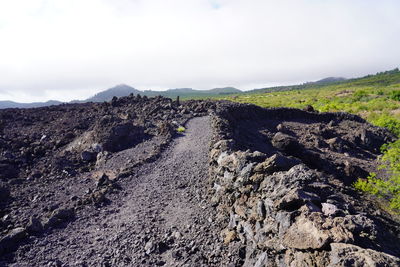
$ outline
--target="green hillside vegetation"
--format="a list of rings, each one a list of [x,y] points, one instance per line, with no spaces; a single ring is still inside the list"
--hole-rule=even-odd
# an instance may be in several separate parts
[[[304,84],[299,86],[267,88],[252,91],[246,94],[240,94],[232,96],[221,97],[219,98],[243,103],[252,103],[264,107],[283,107],[304,108],[309,105],[313,106],[315,110],[322,112],[347,112],[359,115],[376,126],[385,127],[395,134],[400,138],[400,72],[398,68],[393,70],[355,79],[334,81],[330,83],[321,84],[317,83]],[[381,168],[385,169],[389,174],[389,178],[382,178],[373,173],[365,180],[359,180],[355,185],[356,188],[379,197],[387,201],[392,209],[398,212],[400,211],[400,140],[393,143],[385,145],[382,149],[383,155],[381,159]]]
[[[244,103],[252,103],[264,107],[286,107],[303,108],[311,104],[315,109],[321,112],[337,112],[342,111],[357,114],[375,124],[379,126],[389,126],[393,128],[394,121],[400,120],[400,108],[399,104],[400,94],[400,70],[395,70],[368,76],[362,78],[349,80],[322,85],[311,85],[303,87],[305,89],[297,89],[288,91],[268,92],[241,94],[230,96],[221,97],[219,98]],[[263,91],[268,89],[259,89]]]
[[[170,98],[176,98],[178,95],[182,99],[199,99],[209,97],[242,93],[242,91],[233,87],[225,87],[223,88],[216,88],[208,90],[198,90],[190,88],[186,88],[170,89],[166,91],[156,91],[146,90],[140,93],[141,95],[145,95],[150,97],[159,96],[159,95]]]

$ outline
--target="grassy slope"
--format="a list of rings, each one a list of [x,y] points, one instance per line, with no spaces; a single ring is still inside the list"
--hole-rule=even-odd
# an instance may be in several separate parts
[[[288,107],[303,108],[311,104],[315,109],[322,112],[329,111],[343,111],[356,114],[380,126],[385,126],[379,123],[380,119],[390,117],[400,121],[400,102],[391,98],[394,91],[400,91],[400,72],[395,72],[388,72],[379,74],[332,84],[306,87],[303,89],[275,92],[240,94],[233,96],[227,96],[218,98],[245,103],[252,103],[264,107]]]

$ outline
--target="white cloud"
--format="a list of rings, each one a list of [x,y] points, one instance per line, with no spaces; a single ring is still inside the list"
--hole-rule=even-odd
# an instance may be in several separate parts
[[[399,1],[345,0],[283,0],[277,1],[257,0],[68,0],[0,0],[0,99],[10,99],[26,101],[53,98],[66,100],[86,97],[95,92],[120,83],[126,83],[141,89],[158,88],[191,87],[203,89],[219,86],[231,85],[244,89],[274,84],[311,80],[333,75],[351,77],[398,67],[400,60],[400,53],[397,47],[400,40],[400,23],[397,12],[400,8]]]

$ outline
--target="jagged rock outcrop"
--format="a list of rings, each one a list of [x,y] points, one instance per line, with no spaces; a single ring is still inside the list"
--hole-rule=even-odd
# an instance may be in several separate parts
[[[237,265],[250,266],[347,266],[351,265],[366,266],[392,266],[400,264],[399,224],[389,225],[390,216],[375,216],[372,202],[363,199],[350,185],[357,178],[364,177],[373,169],[379,148],[383,143],[392,140],[393,136],[385,130],[373,127],[358,117],[347,114],[321,114],[291,109],[264,109],[249,105],[232,105],[218,108],[213,120],[216,131],[210,155],[210,191],[212,202],[221,214],[220,221],[226,225],[226,229],[221,233],[227,246],[237,247],[241,246],[243,261]]]

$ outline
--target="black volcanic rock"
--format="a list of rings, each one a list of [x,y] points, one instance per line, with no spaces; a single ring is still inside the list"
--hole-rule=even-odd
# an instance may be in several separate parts
[[[398,266],[400,252],[399,223],[371,200],[355,191],[351,184],[354,179],[374,170],[380,143],[394,141],[394,136],[384,129],[372,126],[360,117],[344,113],[318,113],[286,108],[266,109],[252,105],[218,101],[174,101],[168,98],[131,95],[127,97],[113,97],[110,102],[70,104],[32,109],[8,109],[0,111],[0,120],[3,126],[0,147],[0,161],[5,170],[19,170],[12,179],[8,174],[2,181],[4,200],[0,202],[0,255],[0,265],[46,266],[57,259],[65,264],[125,266],[137,265],[154,266],[158,265],[179,266],[186,264],[196,266],[258,266],[278,264],[289,266],[339,266],[352,263],[361,265],[366,262],[384,266]],[[177,135],[179,125],[187,128],[183,134]],[[81,152],[90,152],[84,158]]]
[[[398,266],[400,262],[399,222],[392,216],[379,208],[380,204],[357,193],[351,184],[358,178],[364,177],[376,169],[376,159],[379,155],[379,149],[382,143],[394,141],[395,137],[389,131],[369,124],[359,117],[344,113],[316,113],[286,108],[265,109],[253,105],[239,104],[221,104],[217,109],[213,123],[216,133],[210,153],[210,185],[211,201],[222,217],[215,224],[222,224],[226,227],[221,233],[226,245],[230,247],[244,246],[246,252],[242,266],[345,266],[349,265]]]

